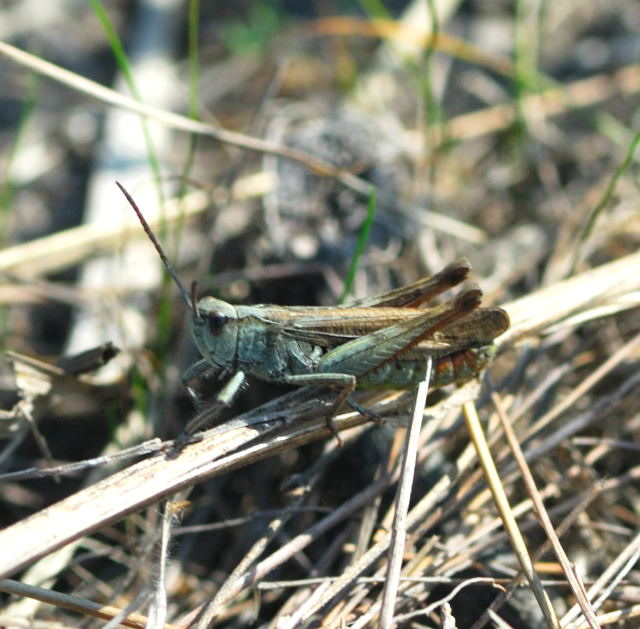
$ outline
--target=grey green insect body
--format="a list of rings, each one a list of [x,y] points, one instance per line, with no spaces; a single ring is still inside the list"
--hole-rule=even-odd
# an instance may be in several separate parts
[[[208,371],[223,383],[216,399],[218,406],[230,405],[248,375],[273,383],[334,388],[338,393],[330,414],[335,413],[345,401],[362,410],[350,396],[355,389],[412,389],[423,379],[427,359],[431,358],[434,365],[433,388],[464,382],[476,376],[486,365],[492,356],[494,339],[509,327],[508,315],[500,308],[480,308],[482,292],[475,286],[466,287],[454,298],[438,305],[430,305],[435,297],[464,281],[470,270],[468,260],[460,259],[436,274],[395,290],[354,302],[345,306],[325,307],[281,306],[268,304],[235,306],[214,297],[204,297],[197,301],[184,287],[152,231],[130,195],[120,186],[180,291],[191,312],[191,331],[202,358],[186,371],[182,378],[186,384]],[[186,432],[192,432],[201,426],[192,422]]]

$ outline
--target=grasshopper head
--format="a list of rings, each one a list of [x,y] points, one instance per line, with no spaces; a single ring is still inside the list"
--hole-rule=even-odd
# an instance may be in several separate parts
[[[221,367],[228,367],[234,364],[237,353],[238,319],[235,307],[224,301],[210,297],[204,297],[195,304],[191,324],[193,337],[198,348],[203,357],[214,365]]]

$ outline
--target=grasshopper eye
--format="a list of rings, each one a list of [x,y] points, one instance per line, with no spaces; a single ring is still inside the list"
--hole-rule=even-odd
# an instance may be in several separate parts
[[[217,335],[228,321],[228,316],[221,312],[217,310],[213,310],[208,312],[206,316],[209,330],[212,334]]]

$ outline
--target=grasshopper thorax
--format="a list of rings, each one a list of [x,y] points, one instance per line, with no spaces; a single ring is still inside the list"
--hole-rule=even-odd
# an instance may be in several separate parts
[[[191,321],[191,327],[194,340],[203,357],[214,365],[227,366],[234,363],[237,354],[238,336],[238,315],[235,307],[227,302],[211,297],[203,297],[196,303]]]

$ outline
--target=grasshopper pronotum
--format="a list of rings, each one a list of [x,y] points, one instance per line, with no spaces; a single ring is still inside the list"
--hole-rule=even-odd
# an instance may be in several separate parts
[[[435,297],[465,280],[471,265],[463,258],[447,266],[437,274],[392,291],[353,302],[345,306],[317,307],[268,305],[236,306],[208,295],[196,301],[195,290],[188,292],[135,202],[125,189],[117,183],[131,205],[191,312],[191,328],[194,340],[203,358],[186,370],[182,378],[191,396],[196,396],[187,384],[207,372],[213,372],[224,383],[216,399],[218,407],[230,405],[248,374],[267,382],[335,388],[340,392],[326,422],[335,435],[331,418],[345,401],[359,411],[364,411],[350,396],[355,389],[413,389],[423,377],[426,359],[431,357],[434,367],[432,389],[474,378],[487,364],[493,353],[493,340],[509,327],[508,313],[498,307],[479,308],[482,294],[476,285],[467,286],[453,300],[434,306],[423,306]],[[187,435],[195,432],[203,424],[198,415],[186,428]],[[208,421],[216,412],[210,410],[205,414]]]

